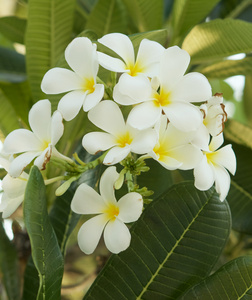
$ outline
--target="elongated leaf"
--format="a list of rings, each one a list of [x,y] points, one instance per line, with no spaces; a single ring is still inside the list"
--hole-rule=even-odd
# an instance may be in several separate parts
[[[55,66],[60,56],[64,52],[65,48],[70,41],[72,30],[74,6],[74,1],[70,0],[29,0],[29,4],[28,19],[26,37],[27,71],[31,87],[32,94],[35,102],[45,97],[40,88],[42,78],[47,70]]]
[[[16,300],[20,299],[20,276],[19,272],[18,259],[16,250],[13,245],[8,238],[3,227],[3,223],[1,221],[0,228],[0,269],[2,280],[3,283],[9,300]]]
[[[244,146],[236,144],[233,144],[233,148],[235,152],[237,159],[237,169],[236,173],[234,177],[232,177],[230,190],[227,198],[229,203],[232,214],[232,225],[235,230],[252,234],[252,221],[251,217],[252,211],[252,184],[251,180],[252,176],[252,171],[251,167],[252,163],[252,150]]]
[[[183,50],[184,49],[191,55],[192,63],[198,63],[211,61],[220,59],[234,54],[241,53],[250,53],[252,50],[252,24],[250,23],[239,20],[227,19],[224,20],[218,19],[195,26],[190,32],[185,39],[182,45]]]
[[[210,1],[206,0],[175,0],[174,3],[172,13],[172,18],[171,25],[173,29],[173,40],[172,44],[177,44],[181,37],[189,30],[200,22],[204,20],[207,16],[220,0],[214,0]]]
[[[24,37],[25,33],[27,20],[19,18],[15,16],[7,16],[9,17],[4,17],[0,18],[0,32],[9,39],[13,42],[24,44]]]
[[[0,88],[3,92],[10,102],[18,117],[27,125],[28,125],[28,115],[32,102],[31,94],[29,84],[27,81],[23,81],[25,82],[15,83],[0,83]]]
[[[252,58],[250,57],[245,57],[247,58],[236,60],[225,60],[199,69],[199,72],[203,73],[206,77],[211,78],[225,78],[237,75],[248,75],[252,73]]]
[[[96,33],[98,37],[100,37],[108,33],[115,32],[120,32],[125,33],[126,29],[126,14],[123,6],[121,1],[117,0],[99,0],[89,16],[86,25],[86,29],[91,29]]]
[[[42,299],[55,300],[60,299],[61,283],[64,268],[62,255],[59,247],[55,233],[48,217],[47,210],[44,181],[40,172],[36,166],[33,166],[31,170],[25,194],[24,203],[24,219],[28,234],[30,238],[33,260],[39,274],[40,281],[36,299]],[[24,299],[29,299],[26,295],[24,290]],[[36,298],[29,298],[34,300]]]
[[[225,137],[231,141],[232,142],[234,142],[238,144],[244,145],[252,149],[252,128],[244,125],[234,120],[229,120],[226,125],[224,133],[225,133]]]
[[[205,299],[203,300],[222,299],[232,300],[245,299],[250,299],[252,291],[252,259],[250,256],[246,256],[235,259],[226,264],[215,273],[211,276],[207,278],[199,284],[195,286],[186,293],[180,300],[198,300]]]
[[[7,82],[23,82],[26,78],[25,61],[24,56],[16,52],[16,51],[1,47],[0,48],[0,81]]]
[[[126,5],[127,9],[132,21],[138,29],[138,31],[143,32],[162,28],[163,18],[163,0],[155,0],[157,1],[149,0],[123,0],[124,4]]]
[[[185,291],[207,275],[212,268],[220,254],[229,234],[230,220],[229,210],[226,202],[221,204],[213,188],[206,192],[200,192],[190,183],[185,183],[174,186],[147,207],[142,216],[132,228],[131,232],[132,236],[131,246],[125,251],[117,255],[113,255],[92,286],[84,299],[86,300],[93,299],[125,299],[129,300],[144,299],[176,299]]]
[[[248,123],[251,127],[252,125],[252,76],[252,72],[249,72],[251,73],[247,75],[245,79],[245,83],[243,95],[244,111],[248,121]]]

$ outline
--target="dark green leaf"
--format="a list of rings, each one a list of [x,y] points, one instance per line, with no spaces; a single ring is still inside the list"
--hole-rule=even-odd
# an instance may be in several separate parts
[[[0,32],[10,40],[17,43],[24,44],[24,38],[26,27],[27,20],[19,18],[15,16],[7,16],[9,17],[4,17],[0,18]]]
[[[228,120],[228,121],[226,125],[224,133],[225,133],[225,137],[229,139],[232,143],[233,142],[249,147],[251,150],[252,148],[252,128],[244,125],[234,120]]]
[[[124,8],[120,0],[99,0],[92,11],[88,18],[86,25],[86,29],[90,29],[96,33],[98,37],[100,37],[108,33],[115,32],[120,32],[125,33],[127,24],[126,15]]]
[[[221,59],[228,56],[240,53],[250,53],[252,50],[252,24],[250,23],[239,20],[227,19],[224,20],[218,19],[195,26],[186,37],[183,43],[182,48],[184,49],[191,55],[192,63],[196,63],[207,62]]]
[[[20,278],[18,260],[17,253],[15,248],[8,238],[3,227],[3,223],[1,221],[0,228],[0,269],[2,276],[2,281],[4,285],[9,300],[16,300],[20,299]]]
[[[31,87],[32,94],[35,102],[45,97],[40,88],[41,80],[48,69],[56,66],[57,61],[64,51],[71,38],[74,8],[75,1],[69,0],[29,0],[28,23],[27,21],[26,42],[27,71]]]
[[[231,300],[246,299],[250,299],[252,291],[252,259],[249,255],[244,257],[241,257],[231,261],[222,267],[215,273],[188,291],[180,300],[200,300],[202,299],[206,300],[221,299]]]
[[[7,82],[14,82],[12,83],[22,82],[26,79],[25,60],[24,56],[16,52],[16,51],[1,47],[0,48],[0,81]]]
[[[60,295],[61,289],[61,284],[64,268],[63,259],[57,240],[55,233],[49,219],[47,211],[47,206],[45,192],[45,187],[43,178],[39,170],[36,166],[33,166],[30,172],[24,199],[24,220],[31,244],[33,261],[39,274],[39,279],[40,281],[36,299],[43,299],[54,300],[61,299]],[[28,298],[27,291],[24,291],[24,299],[35,299],[33,298]],[[34,287],[30,287],[31,290]]]
[[[173,187],[148,206],[141,217],[133,227],[131,231],[132,237],[131,246],[125,251],[117,255],[113,255],[99,275],[87,294],[84,298],[85,300],[94,299],[125,299],[129,300],[144,299],[148,300],[176,299],[185,291],[207,275],[215,264],[224,246],[229,234],[230,222],[229,208],[226,202],[221,203],[214,189],[204,192],[199,191],[190,183],[183,183]]]

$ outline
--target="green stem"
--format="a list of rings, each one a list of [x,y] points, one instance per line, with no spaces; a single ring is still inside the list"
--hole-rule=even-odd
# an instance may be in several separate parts
[[[48,185],[58,181],[61,181],[66,179],[66,176],[59,176],[57,177],[53,177],[55,178],[48,179],[44,181],[45,185]]]
[[[239,5],[235,7],[235,9],[230,12],[229,15],[226,16],[226,18],[235,18],[241,14],[248,6],[252,4],[252,0],[246,0],[242,1]]]
[[[135,183],[135,179],[134,179],[132,174],[128,171],[126,174],[126,180],[127,184],[128,192],[133,192],[134,190]]]
[[[83,166],[83,165],[77,167],[77,171],[80,173],[83,173],[87,171],[88,170],[93,169],[100,164],[103,163],[104,158],[106,155],[108,151],[105,152],[100,156],[96,159],[88,163]]]

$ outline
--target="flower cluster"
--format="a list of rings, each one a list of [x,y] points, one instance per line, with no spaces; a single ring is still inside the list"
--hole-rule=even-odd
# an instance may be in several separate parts
[[[198,72],[186,73],[190,62],[190,56],[186,51],[174,46],[166,49],[157,42],[143,39],[136,54],[132,43],[128,36],[118,33],[110,33],[97,41],[114,53],[116,57],[97,51],[97,46],[85,37],[75,38],[65,50],[65,59],[71,69],[57,67],[49,70],[44,76],[41,85],[42,91],[47,94],[56,94],[65,93],[59,102],[57,110],[51,115],[51,106],[49,100],[40,100],[31,109],[29,115],[29,123],[32,131],[25,129],[18,129],[9,134],[4,142],[3,155],[10,157],[7,163],[2,164],[9,173],[3,181],[4,194],[0,208],[4,217],[8,216],[20,205],[28,176],[23,170],[33,161],[43,171],[52,156],[68,163],[73,175],[73,168],[77,174],[73,179],[66,175],[65,180],[70,180],[68,185],[87,169],[84,162],[82,168],[77,166],[70,158],[66,158],[56,150],[55,146],[63,134],[63,120],[68,121],[76,118],[82,106],[89,119],[100,131],[86,133],[81,141],[83,146],[91,155],[105,150],[102,161],[104,165],[114,165],[122,162],[133,153],[140,156],[141,161],[152,158],[169,170],[193,170],[196,188],[207,191],[214,183],[221,202],[226,198],[230,185],[230,178],[228,171],[234,174],[236,170],[236,158],[230,144],[220,148],[223,143],[223,129],[227,116],[223,102],[222,94],[212,95],[211,87],[206,77]],[[126,173],[124,168],[119,175],[114,166],[106,169],[100,180],[100,195],[86,184],[81,184],[77,189],[72,201],[72,210],[81,214],[97,214],[81,227],[78,237],[80,248],[87,254],[92,253],[96,247],[103,231],[105,244],[111,252],[117,253],[126,249],[130,242],[130,233],[125,223],[135,222],[140,216],[143,208],[143,198],[141,192],[134,189],[117,201],[114,194],[114,188],[120,187]],[[108,86],[98,77],[99,65],[111,72],[117,80],[114,85]],[[19,195],[10,190],[9,185],[20,190]],[[124,117],[126,106],[130,107],[126,122]]]

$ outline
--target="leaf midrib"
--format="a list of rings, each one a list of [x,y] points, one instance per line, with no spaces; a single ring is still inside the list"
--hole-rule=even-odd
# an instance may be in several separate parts
[[[174,252],[174,251],[177,247],[186,234],[189,230],[191,226],[195,221],[198,217],[199,215],[212,198],[214,194],[214,192],[213,191],[211,195],[206,202],[201,208],[193,219],[186,228],[181,236],[177,241],[171,250],[164,259],[157,269],[157,270],[152,276],[148,282],[145,286],[140,294],[136,299],[137,300],[141,300],[142,295],[146,292],[149,286],[154,280],[154,279],[158,274],[159,272],[163,267],[166,262],[169,258]]]

